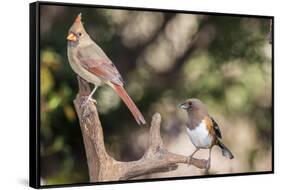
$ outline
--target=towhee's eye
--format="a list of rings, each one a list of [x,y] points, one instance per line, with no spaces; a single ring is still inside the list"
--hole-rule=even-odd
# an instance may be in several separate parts
[[[81,37],[82,35],[81,31],[80,33],[79,31],[78,36]]]
[[[192,104],[192,102],[188,102],[188,105],[191,106]]]

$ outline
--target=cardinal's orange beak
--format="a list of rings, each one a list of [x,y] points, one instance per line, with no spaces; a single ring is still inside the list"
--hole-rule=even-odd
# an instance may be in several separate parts
[[[70,41],[75,41],[73,42],[77,41],[77,37],[72,33],[71,33],[67,36],[67,40]]]

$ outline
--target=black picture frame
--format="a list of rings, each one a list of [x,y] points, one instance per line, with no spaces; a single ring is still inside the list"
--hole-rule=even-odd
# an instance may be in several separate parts
[[[189,11],[185,10],[174,10],[150,8],[130,7],[111,6],[71,3],[49,2],[39,2],[30,3],[29,8],[29,27],[30,61],[30,78],[29,83],[30,87],[29,98],[29,121],[30,125],[29,132],[29,185],[34,188],[42,188],[65,187],[82,186],[89,185],[112,184],[156,181],[171,180],[193,179],[198,178],[227,177],[250,175],[267,174],[274,174],[274,16],[239,14],[220,13],[212,12]],[[221,174],[198,176],[176,177],[149,179],[104,182],[88,183],[90,182],[72,184],[58,185],[46,185],[42,186],[40,183],[40,111],[40,7],[45,5],[51,5],[75,7],[79,6],[80,7],[105,8],[127,10],[153,11],[158,12],[188,13],[197,14],[204,14],[220,16],[245,17],[254,18],[264,18],[272,20],[272,86],[272,149],[272,171],[266,171],[239,173]]]

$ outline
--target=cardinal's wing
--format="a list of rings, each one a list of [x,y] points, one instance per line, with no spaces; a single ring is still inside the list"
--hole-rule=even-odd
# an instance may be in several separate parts
[[[119,72],[113,63],[97,45],[91,45],[84,48],[79,49],[77,52],[77,57],[79,61],[79,64],[81,64],[83,68],[100,78],[106,81],[109,81],[115,84],[119,85],[123,85],[124,81],[121,76]]]

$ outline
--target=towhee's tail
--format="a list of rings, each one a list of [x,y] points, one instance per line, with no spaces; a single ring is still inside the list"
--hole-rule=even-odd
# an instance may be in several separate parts
[[[222,155],[227,158],[232,159],[234,158],[233,154],[231,152],[222,142],[218,140],[218,144],[217,145],[221,148],[222,152]]]
[[[113,87],[113,88],[115,91],[124,102],[127,106],[129,110],[130,110],[136,121],[139,125],[144,124],[146,124],[146,122],[143,116],[135,104],[122,86],[114,84]]]

